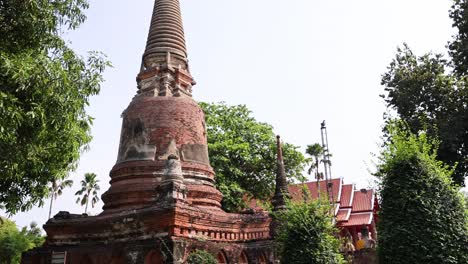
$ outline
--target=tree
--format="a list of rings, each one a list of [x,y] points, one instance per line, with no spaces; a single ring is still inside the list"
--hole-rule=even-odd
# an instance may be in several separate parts
[[[0,263],[4,264],[15,263],[19,263],[21,255],[21,253],[29,249],[30,247],[29,241],[26,238],[17,228],[15,223],[8,220],[4,220],[0,227]]]
[[[452,26],[457,29],[457,32],[454,36],[452,41],[448,45],[450,55],[452,59],[455,73],[459,76],[466,76],[468,72],[468,2],[465,0],[454,0],[450,12],[450,17],[453,21]]]
[[[187,258],[186,264],[216,264],[218,263],[215,257],[211,254],[205,250],[196,250],[192,252],[191,252]]]
[[[426,133],[412,134],[404,123],[396,122],[389,127],[390,142],[383,148],[378,165],[377,175],[380,179],[381,199],[378,228],[379,234],[379,255],[380,263],[412,263],[443,264],[468,263],[468,253],[465,248],[468,243],[468,228],[464,202],[458,187],[452,185],[451,175],[454,169],[437,160],[437,143],[428,139]]]
[[[251,116],[251,112],[245,105],[229,106],[223,103],[211,104],[202,102],[200,105],[205,113],[207,130],[208,146],[210,154],[210,162],[216,173],[216,186],[224,195],[222,203],[223,208],[228,211],[236,211],[245,207],[245,197],[254,197],[260,200],[268,200],[274,191],[276,174],[276,138],[271,125],[259,122]],[[283,151],[286,173],[289,179],[301,179],[306,160],[297,147],[284,142]]]
[[[343,257],[339,251],[340,243],[336,235],[337,231],[334,226],[330,212],[330,204],[326,201],[313,200],[304,202],[288,202],[288,210],[274,212],[274,216],[279,224],[277,234],[275,239],[278,243],[281,263],[300,264],[333,264],[344,263]]]
[[[320,197],[319,189],[319,182],[323,177],[319,172],[319,163],[329,162],[328,158],[327,160],[321,159],[321,157],[325,152],[324,148],[318,143],[316,143],[312,145],[308,145],[306,149],[306,153],[312,157],[312,158],[311,164],[308,170],[308,174],[310,175],[314,169],[315,171],[315,178],[317,181],[317,185],[318,197]]]
[[[419,57],[415,56],[411,50],[405,45],[404,49],[399,49],[396,59],[390,64],[389,71],[382,77],[382,83],[386,88],[387,94],[383,96],[389,109],[396,110],[398,117],[406,121],[414,134],[424,130],[430,138],[438,138],[440,142],[437,158],[452,166],[457,164],[453,177],[455,184],[463,185],[468,172],[468,136],[466,132],[468,128],[468,107],[466,103],[468,96],[467,84],[468,80],[468,2],[464,0],[454,0],[449,15],[453,21],[452,25],[457,31],[447,46],[450,59],[444,59],[442,55],[429,53]]]
[[[59,181],[54,180],[50,185],[49,190],[50,199],[49,216],[48,218],[50,219],[52,210],[53,202],[55,200],[59,197],[58,196],[62,195],[63,190],[67,187],[71,187],[73,185],[73,181],[71,180],[63,179]]]
[[[90,130],[92,119],[85,111],[85,107],[89,105],[89,97],[98,93],[102,80],[102,73],[109,64],[99,53],[90,53],[87,58],[82,58],[69,48],[61,36],[67,30],[73,30],[85,21],[84,9],[88,8],[88,2],[84,0],[2,0],[0,5],[0,68],[0,204],[10,213],[28,210],[34,205],[43,203],[43,199],[49,195],[47,185],[51,182],[62,179],[76,167],[80,153],[91,139]]]
[[[35,223],[31,223],[31,229],[29,230],[25,227],[20,232],[17,228],[15,223],[7,219],[0,219],[0,264],[19,264],[21,259],[21,254],[26,251],[33,248],[41,245],[44,241],[44,237],[42,237],[40,230]]]
[[[45,238],[42,234],[42,230],[38,225],[38,224],[34,221],[30,223],[29,228],[29,230],[27,227],[23,227],[21,232],[23,233],[32,244],[31,248],[37,247],[42,245],[44,243],[45,239]]]
[[[315,177],[316,179],[320,179],[319,170],[319,164],[325,161],[320,157],[324,155],[324,148],[318,143],[316,143],[312,145],[308,145],[306,149],[306,153],[312,157],[312,160],[311,165],[308,170],[308,174],[310,175],[311,174],[314,169],[315,171]]]
[[[390,112],[394,111],[398,117],[407,123],[412,133],[417,134],[423,130],[430,139],[437,139],[440,141],[437,158],[442,161],[452,166],[457,166],[452,176],[455,184],[462,185],[468,172],[468,143],[468,104],[468,79],[458,77],[452,70],[450,63],[442,55],[429,53],[419,57],[414,54],[409,47],[405,44],[403,48],[399,48],[396,57],[391,63],[387,71],[382,78],[382,83],[385,87],[386,94],[382,95]],[[391,123],[392,115],[390,114],[387,119],[387,124]]]
[[[86,215],[89,202],[91,199],[92,208],[94,208],[94,206],[99,200],[98,192],[100,188],[98,184],[99,180],[96,179],[97,175],[93,173],[85,173],[85,178],[81,182],[81,189],[74,194],[76,195],[83,196],[77,198],[76,203],[81,203],[82,206],[85,205],[85,210],[84,212]]]

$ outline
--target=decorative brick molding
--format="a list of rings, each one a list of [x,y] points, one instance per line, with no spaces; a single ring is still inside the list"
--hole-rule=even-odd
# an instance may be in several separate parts
[[[194,81],[190,73],[178,0],[155,0],[155,6],[146,48],[140,72],[137,77],[137,93],[123,114],[120,144],[116,163],[110,172],[110,188],[101,196],[104,203],[103,212],[95,217],[61,212],[43,226],[48,236],[44,245],[23,255],[22,263],[50,263],[53,252],[66,252],[67,263],[182,263],[193,249],[205,249],[229,263],[247,262],[252,263],[274,263],[274,245],[270,233],[271,217],[265,212],[242,214],[225,213],[221,208],[222,194],[214,187],[215,175],[209,161],[204,113],[191,96]]]

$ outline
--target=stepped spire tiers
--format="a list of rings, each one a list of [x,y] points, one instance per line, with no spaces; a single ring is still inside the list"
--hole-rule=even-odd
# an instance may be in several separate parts
[[[192,87],[195,83],[189,71],[186,47],[179,2],[178,0],[156,0],[155,3],[146,47],[143,58],[141,71],[137,78],[139,91],[137,93],[149,96],[191,96]]]
[[[205,119],[203,111],[191,96],[191,87],[195,84],[189,72],[178,0],[156,0],[141,71],[137,75],[138,90],[136,95],[122,114],[122,127],[117,160],[110,172],[110,188],[102,195],[103,213],[93,216],[60,212],[44,225],[47,236],[44,245],[23,255],[22,264],[60,263],[179,264],[185,263],[190,253],[197,249],[207,250],[217,258],[219,263],[275,263],[274,243],[270,235],[271,218],[266,211],[258,210],[239,213],[228,213],[221,209],[222,193],[215,188],[215,175],[209,161]]]
[[[179,1],[169,0],[158,0],[155,4],[148,37],[144,58],[145,67],[153,67],[165,62],[167,53],[171,53],[173,56],[177,56],[181,61],[181,65],[186,66],[187,55],[185,43],[184,33],[179,5]]]
[[[282,151],[280,136],[277,136],[277,168],[276,185],[275,194],[272,201],[275,210],[281,210],[286,208],[286,201],[289,197],[288,187],[285,170]]]
[[[187,58],[179,2],[178,0],[155,0],[151,24],[145,52],[143,58],[143,66],[137,78],[138,86],[138,92],[126,110],[122,113],[123,122],[117,162],[111,172],[111,187],[103,196],[105,213],[140,208],[153,204],[160,196],[156,191],[165,180],[164,167],[169,156],[174,155],[180,164],[188,194],[187,198],[191,203],[206,206],[220,207],[222,195],[214,186],[214,173],[209,163],[204,113],[191,96],[191,87],[195,84],[188,70]]]

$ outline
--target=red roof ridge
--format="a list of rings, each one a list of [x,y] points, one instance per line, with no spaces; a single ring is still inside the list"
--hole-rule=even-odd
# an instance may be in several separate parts
[[[338,226],[346,227],[347,226],[360,226],[370,224],[370,222],[377,220],[377,216],[374,211],[378,208],[378,202],[376,199],[376,191],[372,188],[357,189],[355,183],[344,184],[344,177],[339,177],[327,180],[333,182],[332,191],[334,202],[334,212]],[[317,180],[299,183],[295,183],[288,186],[293,201],[302,201],[303,192],[301,190],[304,185],[310,192],[312,200],[317,198],[317,192],[321,193],[326,192],[326,180],[318,180],[319,189],[317,191]],[[254,200],[249,202],[251,208],[258,210],[260,210],[259,204]]]
[[[290,186],[296,186],[304,184],[312,183],[316,183],[317,181],[315,180],[311,180],[313,181],[308,181],[301,183],[303,182],[292,184],[288,185]],[[331,181],[339,180],[343,180],[345,178],[341,177],[338,177],[329,179]],[[322,180],[319,181],[320,182],[324,182],[328,180],[324,179]],[[351,184],[347,184],[345,185],[349,185]]]

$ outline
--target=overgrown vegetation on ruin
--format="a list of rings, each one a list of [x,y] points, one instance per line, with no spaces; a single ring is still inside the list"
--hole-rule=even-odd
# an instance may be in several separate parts
[[[189,254],[189,255],[187,259],[186,264],[217,264],[216,258],[211,254],[205,250],[202,250],[198,249]]]

